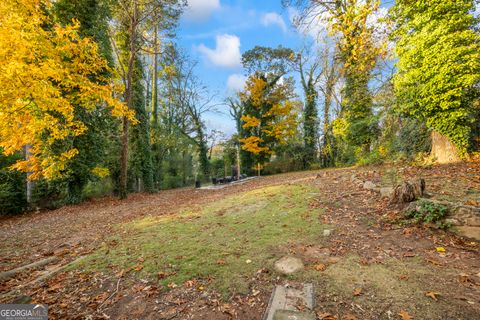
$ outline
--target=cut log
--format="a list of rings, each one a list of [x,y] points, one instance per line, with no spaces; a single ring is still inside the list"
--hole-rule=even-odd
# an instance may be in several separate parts
[[[392,203],[399,204],[412,202],[423,196],[425,189],[425,180],[421,178],[416,181],[406,181],[396,187],[395,188],[390,202]]]
[[[27,283],[18,286],[14,288],[10,291],[4,294],[0,295],[0,300],[3,301],[7,299],[13,299],[20,294],[23,289],[30,286],[40,283],[48,279],[58,273],[63,271],[70,266],[79,262],[87,256],[80,256],[75,260],[69,263],[62,266],[57,267],[52,270],[47,271],[43,274],[37,278]]]
[[[59,257],[53,256],[47,258],[19,267],[12,270],[7,271],[3,272],[0,273],[0,280],[5,280],[13,277],[18,273],[22,272],[29,269],[36,269],[57,261]]]

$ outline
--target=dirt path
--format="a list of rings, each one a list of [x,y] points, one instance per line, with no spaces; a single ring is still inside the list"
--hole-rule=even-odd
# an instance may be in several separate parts
[[[184,207],[197,208],[234,194],[271,185],[294,183],[315,185],[318,189],[318,195],[311,204],[311,208],[321,208],[326,211],[321,217],[323,223],[330,225],[333,231],[326,241],[298,245],[284,248],[285,252],[299,256],[309,265],[324,265],[325,269],[317,280],[317,314],[320,319],[401,319],[400,312],[416,315],[415,319],[425,319],[425,311],[433,319],[475,319],[480,313],[480,247],[477,242],[463,240],[449,233],[417,227],[402,227],[395,223],[400,214],[377,195],[361,189],[350,183],[352,173],[381,181],[379,174],[385,168],[363,168],[294,173],[256,179],[243,184],[217,190],[177,189],[150,195],[143,194],[133,195],[126,200],[104,199],[48,212],[42,212],[0,220],[1,231],[0,238],[0,269],[6,270],[54,255],[60,258],[56,266],[65,264],[96,249],[117,230],[115,225],[149,215],[155,216],[173,213]],[[74,270],[60,273],[48,281],[26,289],[24,293],[35,302],[49,303],[52,318],[82,319],[89,315],[93,318],[136,319],[261,319],[272,285],[271,277],[260,273],[253,276],[258,285],[258,293],[247,296],[234,295],[226,302],[214,293],[199,291],[197,285],[187,283],[183,286],[166,292],[139,279],[125,278],[110,274],[88,274]],[[443,168],[401,170],[398,178],[421,175],[428,176],[427,187],[452,197],[462,195],[478,197],[480,171],[477,166],[463,165]],[[39,276],[40,271],[20,273],[11,280],[0,282],[0,294]],[[445,252],[437,252],[437,247],[445,248]],[[203,279],[206,288],[209,280]]]

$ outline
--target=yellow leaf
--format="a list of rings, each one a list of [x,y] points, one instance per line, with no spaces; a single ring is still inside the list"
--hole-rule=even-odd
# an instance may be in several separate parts
[[[363,289],[361,288],[355,288],[353,292],[354,296],[358,296],[362,294],[363,293]]]
[[[401,311],[400,311],[399,315],[401,316],[402,320],[413,320],[413,319],[409,314],[407,311],[403,310]]]
[[[437,297],[439,294],[440,296],[440,293],[431,291],[429,291],[425,293],[425,296],[429,297],[436,301],[438,300]]]
[[[317,271],[322,271],[326,270],[326,265],[321,263],[315,265],[314,264],[313,269]]]

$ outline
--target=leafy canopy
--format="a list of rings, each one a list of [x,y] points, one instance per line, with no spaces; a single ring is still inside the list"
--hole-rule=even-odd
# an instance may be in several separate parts
[[[474,1],[470,0],[448,1],[434,0],[426,4],[423,0],[412,1],[398,0],[392,12],[398,29],[395,34],[397,38],[396,53],[399,59],[397,65],[398,71],[394,78],[395,90],[400,111],[410,116],[427,121],[427,126],[448,137],[459,149],[462,153],[466,151],[469,145],[469,139],[476,112],[473,102],[478,94],[478,85],[480,81],[480,35],[474,31],[475,20],[472,14]]]
[[[127,116],[133,119],[133,115],[115,96],[114,86],[90,79],[99,77],[108,67],[107,62],[99,55],[97,45],[92,40],[78,36],[78,24],[74,20],[72,25],[63,27],[52,22],[46,13],[51,9],[51,1],[30,0],[0,1],[0,15],[2,19],[0,26],[0,130],[0,145],[7,155],[20,151],[29,144],[31,156],[17,162],[13,167],[21,171],[32,172],[31,179],[42,177],[54,178],[62,175],[66,169],[65,162],[77,154],[78,150],[72,147],[57,155],[50,148],[57,142],[72,136],[78,136],[85,132],[87,126],[75,117],[75,105],[88,110],[93,110],[99,106],[108,107],[114,116]]]
[[[242,117],[242,127],[246,136],[240,140],[243,150],[250,152],[257,157],[257,162],[263,162],[268,160],[273,151],[273,147],[277,144],[284,144],[296,133],[297,119],[297,115],[295,111],[295,104],[289,99],[293,85],[286,80],[283,84],[279,84],[279,78],[270,79],[258,73],[251,76],[247,81],[245,91],[241,93],[241,97],[245,112]]]

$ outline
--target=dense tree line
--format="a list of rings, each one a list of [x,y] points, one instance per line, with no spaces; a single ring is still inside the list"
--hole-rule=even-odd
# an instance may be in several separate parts
[[[0,212],[15,212],[38,207],[54,207],[112,193],[124,198],[131,192],[154,192],[161,189],[179,187],[237,173],[262,174],[347,165],[413,160],[430,156],[445,161],[468,158],[478,147],[480,111],[480,36],[473,0],[449,1],[397,1],[384,17],[378,0],[341,0],[329,1],[285,0],[282,4],[295,8],[298,15],[294,24],[300,34],[324,24],[317,37],[302,48],[267,47],[257,46],[243,53],[242,60],[247,79],[244,89],[224,101],[235,123],[236,133],[230,138],[205,126],[205,114],[218,108],[218,100],[198,78],[195,70],[196,64],[177,44],[175,34],[181,14],[187,4],[181,0],[14,0],[0,3],[0,48],[0,151]]]

